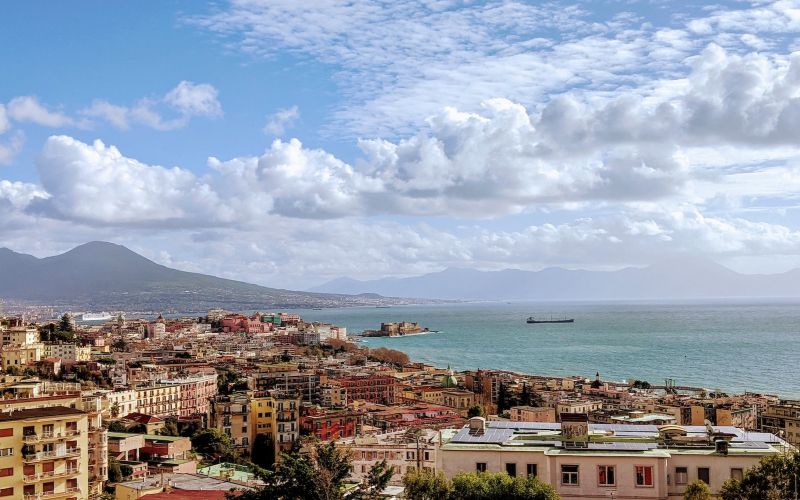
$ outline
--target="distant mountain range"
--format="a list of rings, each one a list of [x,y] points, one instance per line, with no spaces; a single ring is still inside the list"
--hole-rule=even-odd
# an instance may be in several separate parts
[[[383,295],[425,297],[459,300],[604,300],[748,297],[800,297],[800,269],[773,275],[749,275],[738,273],[709,259],[688,258],[670,260],[642,268],[629,268],[608,272],[600,271],[570,270],[556,267],[535,271],[509,269],[489,272],[469,269],[449,268],[439,272],[408,278],[390,278],[368,281],[340,278],[314,288],[313,292],[358,294],[370,292]]]
[[[335,307],[355,305],[381,305],[416,302],[412,300],[380,297],[374,294],[359,294],[355,295],[316,293],[276,289],[207,275],[176,270],[157,264],[122,246],[104,242],[90,242],[62,254],[41,259],[0,247],[0,300],[50,304],[77,309],[123,311],[154,311],[175,310],[183,312],[204,311],[215,306],[237,310],[272,308],[320,307]]]

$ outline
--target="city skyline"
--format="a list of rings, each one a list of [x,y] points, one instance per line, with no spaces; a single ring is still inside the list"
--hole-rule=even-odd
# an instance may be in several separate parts
[[[89,2],[81,10],[66,4],[8,3],[0,7],[0,52],[7,77],[0,81],[0,246],[41,257],[56,254],[91,240],[114,241],[169,267],[300,290],[343,276],[361,279],[418,275],[449,267],[538,269],[550,266],[603,270],[644,265],[681,254],[708,257],[744,273],[773,273],[800,266],[797,206],[800,149],[795,131],[800,123],[800,48],[794,38],[800,29],[800,10],[795,2],[730,2],[707,7],[656,2],[551,3],[534,6],[519,2],[352,2],[348,4],[240,1],[206,5],[177,1],[113,6]]]

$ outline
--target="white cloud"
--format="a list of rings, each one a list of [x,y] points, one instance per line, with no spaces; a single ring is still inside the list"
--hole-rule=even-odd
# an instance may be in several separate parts
[[[51,198],[37,208],[52,216],[77,221],[117,225],[134,224],[158,226],[168,226],[175,223],[181,226],[196,224],[206,221],[224,219],[225,214],[215,193],[191,172],[177,167],[169,168],[147,165],[122,155],[116,147],[104,145],[99,139],[90,146],[67,136],[52,136],[46,142],[37,162],[40,182]]]
[[[130,107],[111,103],[105,100],[99,99],[94,100],[90,106],[81,110],[81,114],[88,117],[103,119],[116,128],[126,130],[133,124],[141,124],[159,130],[172,130],[184,127],[195,117],[217,118],[223,115],[222,106],[218,99],[218,92],[214,86],[205,83],[197,84],[187,81],[182,81],[161,98],[143,98]]]
[[[267,117],[267,122],[263,130],[266,135],[280,136],[283,135],[286,129],[291,128],[300,116],[299,109],[296,105],[288,108],[280,109],[271,115]]]
[[[11,128],[11,124],[4,104],[0,103],[0,135],[7,131]]]
[[[0,165],[10,164],[14,158],[21,150],[24,143],[24,132],[17,130],[10,135],[10,137],[4,139],[0,139]]]
[[[30,96],[21,96],[13,98],[8,104],[7,109],[8,115],[14,120],[20,122],[28,122],[47,127],[62,127],[74,124],[73,120],[63,113],[56,111],[51,111],[41,104],[36,97]]]
[[[186,116],[199,116],[216,117],[222,115],[222,108],[218,98],[218,92],[215,87],[209,84],[196,84],[184,80],[164,96],[164,101]]]

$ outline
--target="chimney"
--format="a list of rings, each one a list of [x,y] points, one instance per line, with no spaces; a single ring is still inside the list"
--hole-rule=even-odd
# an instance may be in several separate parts
[[[469,435],[483,435],[485,431],[486,425],[486,418],[477,416],[469,419],[468,423],[469,427]]]

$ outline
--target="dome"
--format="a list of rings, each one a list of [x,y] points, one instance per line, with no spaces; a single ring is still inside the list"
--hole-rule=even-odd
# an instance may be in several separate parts
[[[453,372],[448,365],[448,374],[442,376],[442,388],[454,388],[458,386],[458,381]]]

